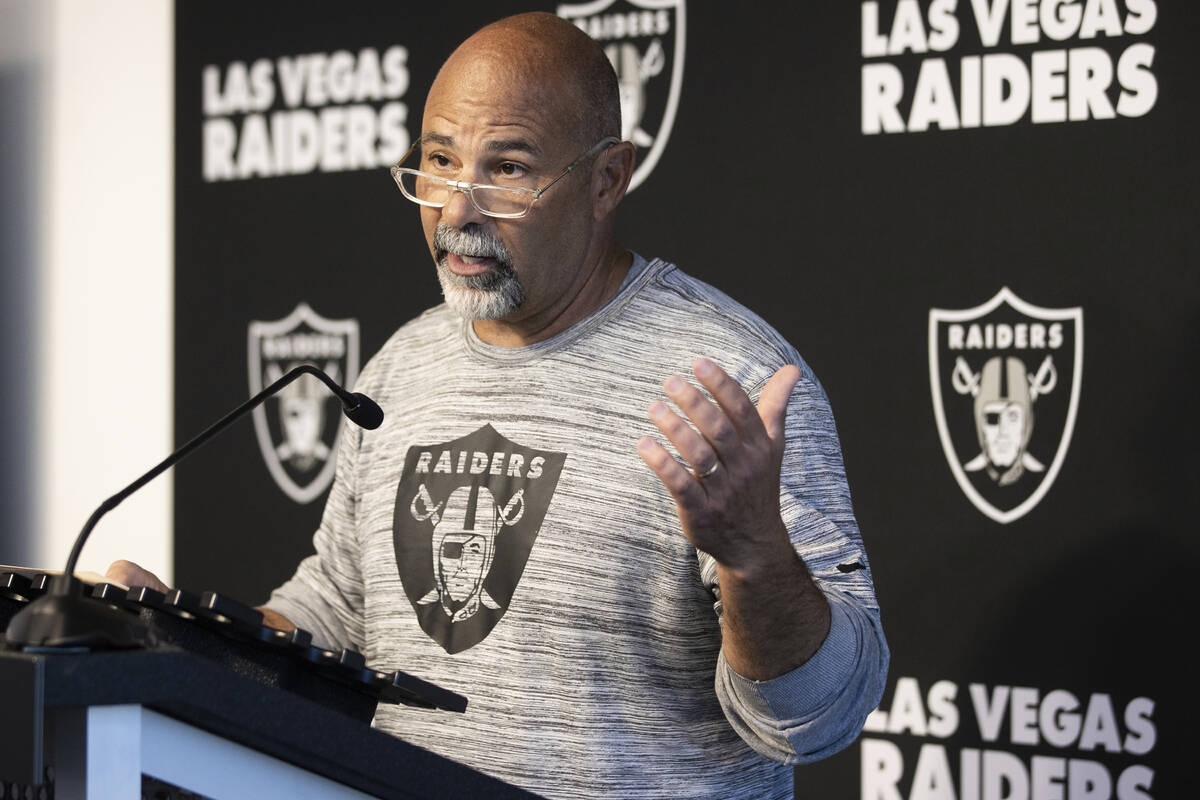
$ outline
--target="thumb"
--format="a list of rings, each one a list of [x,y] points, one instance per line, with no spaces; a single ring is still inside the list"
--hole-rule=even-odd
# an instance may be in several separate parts
[[[772,375],[764,387],[759,399],[757,410],[769,438],[776,444],[782,444],[788,400],[794,388],[801,378],[801,371],[797,366],[788,364],[782,367]]]

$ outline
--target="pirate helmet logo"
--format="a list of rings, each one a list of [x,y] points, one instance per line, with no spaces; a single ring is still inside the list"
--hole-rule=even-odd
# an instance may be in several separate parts
[[[410,447],[397,490],[393,532],[398,571],[407,596],[423,630],[449,653],[458,653],[481,642],[501,620],[510,605],[555,490],[567,454],[526,448],[505,438],[488,424],[467,436],[438,444]]]
[[[339,401],[312,375],[302,375],[253,411],[255,435],[270,475],[285,494],[297,503],[308,503],[323,493],[332,482],[335,466],[334,453],[343,422]],[[252,394],[256,394],[295,367],[305,364],[317,366],[339,383],[352,384],[357,376],[359,361],[359,327],[355,319],[331,320],[320,316],[304,303],[300,303],[287,317],[273,321],[251,321],[248,331],[249,386]]]
[[[1026,514],[1046,495],[1064,460],[1073,429],[1081,385],[1083,336],[1081,308],[1047,309],[1024,302],[1006,288],[982,306],[961,311],[938,309],[930,310],[929,348],[931,390],[939,435],[954,476],[967,497],[983,513],[1001,523],[1008,523]],[[1039,454],[1050,454],[1048,467]]]
[[[1036,375],[1026,373],[1024,361],[1015,357],[993,357],[985,363],[980,373],[972,373],[963,357],[957,358],[952,380],[957,392],[974,395],[974,417],[981,453],[963,466],[966,471],[973,472],[983,469],[1000,487],[1012,484],[1022,477],[1025,470],[1039,473],[1045,471],[1045,466],[1027,450],[1034,423],[1034,402],[1054,389],[1058,379],[1052,356],[1047,355]]]
[[[622,138],[631,142],[638,148],[638,163],[630,182],[629,191],[633,191],[649,176],[663,153],[672,130],[681,94],[686,36],[686,0],[596,0],[587,3],[559,4],[557,15],[574,23],[602,46],[618,77],[622,122]]]
[[[454,489],[443,506],[435,505],[432,511],[418,511],[418,503],[429,509],[430,497],[423,483],[410,508],[413,518],[418,521],[434,518],[433,543],[433,568],[437,586],[418,601],[421,606],[438,601],[454,623],[471,618],[479,609],[479,603],[492,610],[498,610],[502,607],[488,593],[482,582],[488,576],[495,555],[497,538],[504,528],[519,522],[524,512],[523,489],[518,490],[503,510],[498,506],[489,490],[478,484]]]
[[[281,462],[292,465],[297,471],[310,471],[316,464],[327,462],[331,453],[330,447],[320,439],[326,420],[326,411],[324,401],[328,394],[318,380],[310,375],[303,375],[278,392],[279,414],[284,436],[283,441],[274,448]],[[285,369],[276,364],[269,364],[266,369],[266,379],[269,384],[278,380],[287,372],[303,364],[300,362],[288,362]],[[335,363],[327,373],[336,383],[339,373]]]

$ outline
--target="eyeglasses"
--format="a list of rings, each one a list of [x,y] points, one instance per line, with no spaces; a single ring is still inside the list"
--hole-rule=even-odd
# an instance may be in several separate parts
[[[410,156],[421,142],[415,142],[408,152],[391,169],[391,174],[405,197],[421,205],[437,208],[444,207],[449,200],[452,192],[461,192],[467,195],[477,210],[484,215],[499,218],[519,218],[526,215],[534,203],[551,187],[585,160],[620,141],[617,137],[605,137],[569,165],[558,175],[540,188],[508,187],[450,180],[417,170],[399,166]]]

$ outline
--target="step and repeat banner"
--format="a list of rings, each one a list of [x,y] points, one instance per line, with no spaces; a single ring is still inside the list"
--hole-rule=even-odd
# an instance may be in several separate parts
[[[621,79],[624,137],[637,145],[640,163],[621,213],[622,242],[645,255],[671,260],[756,310],[794,342],[826,385],[837,416],[854,503],[870,555],[893,658],[888,692],[857,745],[826,761],[797,769],[796,796],[808,800],[1131,800],[1187,797],[1195,778],[1185,759],[1195,705],[1184,679],[1194,606],[1189,578],[1197,560],[1197,357],[1200,353],[1196,146],[1199,19],[1195,4],[1149,0],[890,0],[789,5],[665,0],[600,0],[581,4],[482,2],[443,5],[192,2],[177,3],[176,128],[176,435],[181,443],[294,365],[312,362],[347,384],[394,329],[441,298],[416,215],[387,172],[419,133],[425,92],[452,47],[484,23],[519,10],[548,10],[572,20],[604,45]],[[177,583],[261,602],[309,551],[330,482],[341,415],[319,387],[300,382],[177,468],[174,481]]]

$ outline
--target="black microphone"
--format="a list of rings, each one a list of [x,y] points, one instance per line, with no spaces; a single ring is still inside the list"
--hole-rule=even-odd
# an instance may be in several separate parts
[[[360,427],[370,430],[378,429],[384,418],[382,410],[372,399],[361,393],[350,393],[319,369],[310,365],[301,365],[292,370],[247,402],[248,410],[259,404],[259,398],[265,399],[278,391],[301,374],[310,374],[320,379],[342,402],[345,416]],[[239,416],[244,409],[240,408],[228,415],[232,418]]]
[[[73,575],[83,545],[100,518],[147,483],[191,453],[229,425],[304,374],[310,374],[319,379],[342,401],[344,415],[357,425],[366,429],[377,429],[385,416],[378,404],[362,393],[350,393],[313,365],[302,365],[293,369],[195,437],[121,491],[104,501],[89,518],[75,541],[63,573],[52,578],[47,593],[14,616],[7,627],[6,637],[9,644],[29,649],[48,648],[102,648],[141,647],[151,643],[150,631],[140,621],[108,604],[84,596],[81,581]]]
[[[344,405],[343,410],[346,417],[362,428],[369,430],[377,429],[382,423],[384,417],[382,409],[372,399],[361,393],[354,393],[348,396],[356,403],[352,408]]]

